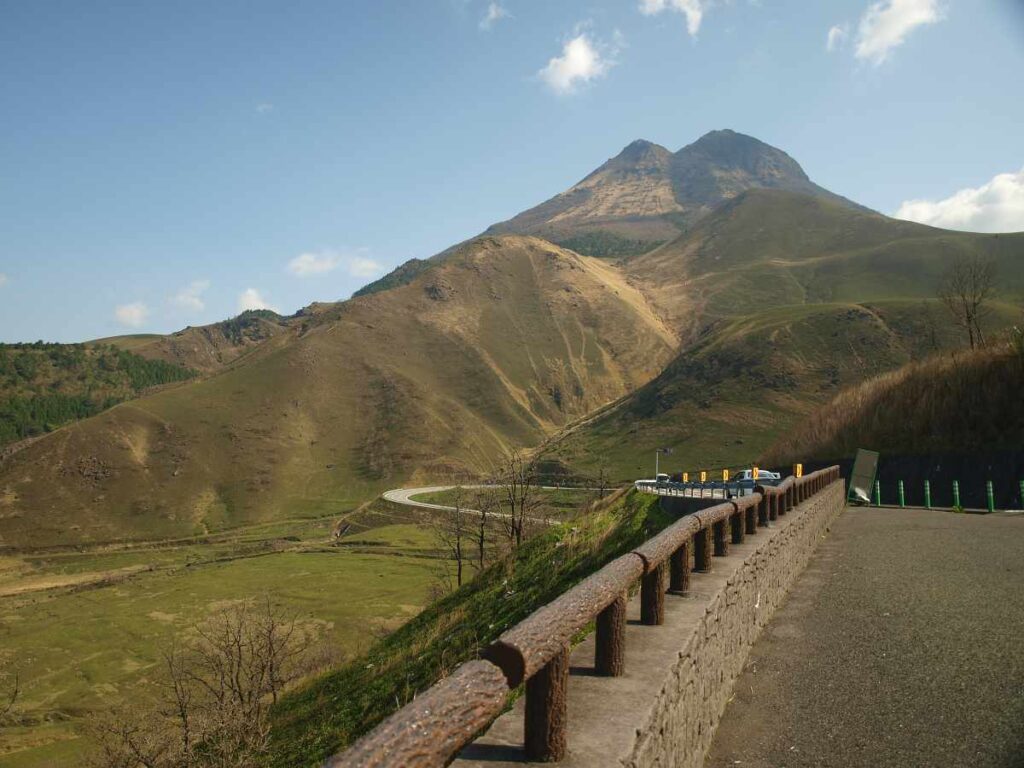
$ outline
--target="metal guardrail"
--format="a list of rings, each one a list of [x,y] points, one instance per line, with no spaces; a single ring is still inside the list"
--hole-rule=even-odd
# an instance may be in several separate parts
[[[683,595],[688,591],[691,571],[710,572],[713,557],[725,556],[731,543],[738,543],[839,479],[837,465],[799,478],[789,477],[774,486],[757,486],[753,492],[685,516],[637,548],[616,559],[504,633],[482,653],[482,660],[469,661],[376,727],[346,751],[326,761],[330,768],[383,768],[400,765],[409,768],[440,768],[448,763],[504,710],[510,693],[525,682],[525,754],[529,761],[550,762],[562,759],[567,752],[567,696],[571,640],[592,622],[596,622],[595,671],[599,676],[621,676],[624,670],[627,595],[639,578],[642,624],[663,625],[666,589]]]
[[[761,481],[745,480],[724,481],[690,482],[659,481],[653,480],[639,480],[634,482],[634,487],[638,490],[659,495],[692,498],[718,498],[727,499],[752,495],[757,487],[776,487],[781,481],[765,479]]]

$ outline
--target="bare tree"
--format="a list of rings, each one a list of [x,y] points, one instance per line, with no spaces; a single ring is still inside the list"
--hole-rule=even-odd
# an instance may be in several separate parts
[[[448,591],[463,586],[465,566],[469,560],[474,534],[472,523],[469,519],[470,512],[465,508],[466,490],[461,484],[453,487],[454,497],[451,504],[452,508],[451,512],[442,512],[433,519],[432,527],[446,552],[445,578],[448,582]],[[452,560],[455,565],[455,580],[453,585],[446,564]]]
[[[597,473],[596,480],[598,492],[598,498],[603,500],[607,493],[610,482],[610,477],[608,469],[606,465],[603,462],[599,467]]]
[[[536,496],[537,480],[534,465],[517,450],[512,450],[506,457],[498,472],[498,483],[503,502],[507,509],[506,515],[503,519],[509,544],[512,549],[518,548],[525,539],[527,525],[532,519],[532,514],[538,505]]]
[[[475,504],[478,514],[477,524],[475,533],[476,555],[476,567],[481,572],[486,566],[486,556],[488,543],[489,523],[490,517],[496,506],[496,499],[493,492],[489,489],[483,489],[475,495]]]
[[[310,651],[318,635],[318,628],[285,614],[266,599],[230,605],[193,628],[194,636],[186,645],[166,650],[157,701],[150,707],[133,706],[109,713],[93,723],[93,732],[100,749],[94,762],[102,768],[247,768],[256,764],[269,749],[270,709],[287,685],[310,671]]]
[[[988,314],[987,302],[994,296],[994,284],[996,273],[994,261],[976,255],[969,257],[965,256],[957,258],[944,275],[939,285],[939,297],[953,317],[956,324],[967,332],[971,349],[985,345],[981,322]]]

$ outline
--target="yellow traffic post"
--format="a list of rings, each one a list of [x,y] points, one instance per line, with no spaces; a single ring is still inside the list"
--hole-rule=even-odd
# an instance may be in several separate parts
[[[796,463],[794,466],[794,474],[796,478],[802,478],[803,468],[802,463]]]
[[[755,481],[759,479],[759,469],[756,465],[752,469],[752,479],[755,480]]]
[[[727,469],[723,469],[723,482],[728,482],[729,478],[729,469],[725,468]]]

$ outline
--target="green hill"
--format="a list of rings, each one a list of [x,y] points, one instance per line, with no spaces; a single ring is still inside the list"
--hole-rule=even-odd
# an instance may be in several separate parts
[[[964,343],[943,307],[934,299],[940,275],[961,255],[979,255],[996,263],[999,299],[988,322],[994,331],[1016,321],[1024,294],[1024,235],[983,235],[950,232],[899,221],[822,198],[777,191],[754,190],[739,196],[671,243],[625,262],[624,269],[686,342],[678,355],[656,379],[604,410],[567,429],[544,447],[544,455],[564,462],[577,471],[593,472],[603,465],[622,479],[652,472],[655,447],[674,447],[670,467],[694,469],[752,462],[783,433],[846,387],[920,358],[937,349],[955,349]]]
[[[216,371],[231,363],[272,337],[303,321],[302,313],[294,317],[285,318],[270,310],[248,310],[235,317],[206,326],[189,327],[169,335],[132,335],[102,339],[98,343],[108,343],[151,359],[163,360],[204,372]]]
[[[717,320],[757,312],[770,306],[935,298],[940,276],[958,256],[978,255],[994,260],[999,277],[999,294],[1004,300],[1015,301],[1024,296],[1024,234],[988,235],[948,231],[902,221],[819,197],[776,190],[752,190],[740,195],[671,243],[625,262],[624,269],[647,292],[672,325],[691,334]]]

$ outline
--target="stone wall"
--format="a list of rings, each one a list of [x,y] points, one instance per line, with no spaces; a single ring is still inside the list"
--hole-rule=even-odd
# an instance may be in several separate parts
[[[666,673],[665,685],[655,693],[656,699],[648,720],[640,729],[631,754],[624,764],[639,768],[672,766],[699,768],[752,645],[783,599],[792,583],[805,567],[821,537],[843,509],[845,501],[844,483],[840,480],[799,506],[783,518],[773,535],[750,551],[718,592],[710,598],[705,614],[681,648],[677,660]]]

